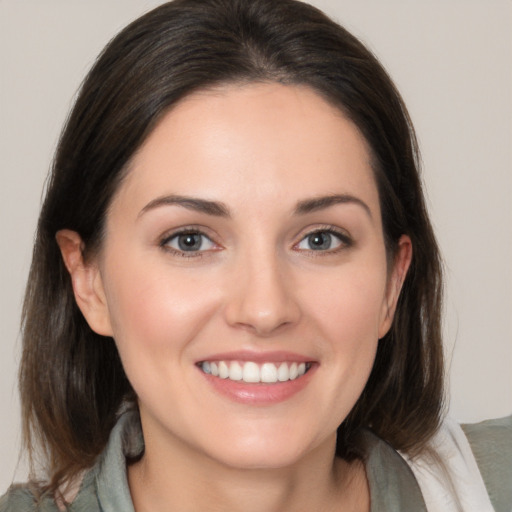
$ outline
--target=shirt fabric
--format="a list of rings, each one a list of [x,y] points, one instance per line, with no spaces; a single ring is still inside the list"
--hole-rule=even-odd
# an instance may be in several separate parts
[[[458,512],[462,510],[474,510],[480,512],[494,512],[493,508],[469,442],[461,426],[453,420],[446,419],[428,443],[429,451],[414,460],[404,454],[404,458],[411,468],[419,484],[424,499],[429,512]],[[442,468],[432,457],[433,452],[442,463]]]
[[[85,473],[78,493],[68,508],[69,512],[134,512],[127,479],[127,458],[132,458],[141,453],[144,446],[138,414],[132,410],[122,415],[113,430],[106,448],[93,468]],[[421,474],[417,461],[408,461],[388,444],[367,430],[364,435],[365,449],[365,465],[371,496],[371,512],[430,512],[434,510],[431,504],[426,505],[435,489]],[[498,420],[493,420],[463,427],[490,500],[496,512],[512,512],[512,416]],[[60,512],[54,500],[49,495],[36,502],[28,486],[14,485],[0,500],[0,512]],[[476,504],[464,503],[463,512],[483,512]],[[457,429],[450,425],[440,434],[451,436],[450,432],[457,434]],[[439,473],[435,479],[443,480]]]

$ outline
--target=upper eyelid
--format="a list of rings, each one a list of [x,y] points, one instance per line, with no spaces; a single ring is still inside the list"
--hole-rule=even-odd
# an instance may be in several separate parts
[[[168,253],[189,258],[200,257],[205,256],[213,252],[217,252],[223,248],[220,244],[207,234],[196,229],[192,230],[188,229],[181,229],[165,235],[158,240],[158,247]],[[207,249],[203,249],[190,251],[185,251],[175,247],[172,247],[171,242],[178,236],[188,234],[186,233],[197,234],[205,237],[210,241],[213,246]]]
[[[349,231],[343,228],[328,224],[323,225],[309,226],[300,230],[294,238],[299,241],[312,234],[320,232],[327,232],[332,233],[346,239],[353,240],[353,237]]]
[[[195,259],[205,257],[223,248],[222,246],[216,242],[213,238],[203,231],[197,228],[188,228],[184,227],[170,232],[166,235],[164,235],[159,239],[158,244],[159,248],[170,254],[189,259]],[[171,246],[171,241],[180,236],[187,234],[195,234],[203,236],[209,240],[214,247],[202,250],[194,250],[188,251],[177,248]]]
[[[163,234],[159,236],[160,244],[182,234],[193,234],[193,233],[202,235],[210,239],[212,242],[217,243],[215,239],[216,237],[212,234],[208,228],[202,226],[192,225],[187,225],[176,228],[167,231]]]
[[[335,254],[339,252],[353,247],[355,242],[352,236],[344,230],[338,228],[332,227],[318,228],[312,229],[301,235],[296,242],[294,242],[292,249],[296,251],[300,251],[308,254],[313,253],[317,256],[324,255]],[[316,233],[328,233],[338,238],[341,246],[334,248],[330,248],[325,250],[303,249],[299,248],[299,245],[309,236],[310,236]]]

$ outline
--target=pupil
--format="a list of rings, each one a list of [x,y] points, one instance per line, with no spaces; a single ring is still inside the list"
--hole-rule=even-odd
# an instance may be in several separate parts
[[[331,239],[329,234],[321,233],[315,233],[310,235],[309,239],[310,247],[315,250],[321,250],[329,249],[331,244]]]
[[[201,246],[201,235],[195,234],[183,234],[185,235],[180,235],[178,240],[178,244],[181,250],[186,251],[198,250]]]

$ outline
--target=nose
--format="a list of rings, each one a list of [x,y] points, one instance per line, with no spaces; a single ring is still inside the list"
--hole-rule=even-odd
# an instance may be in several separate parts
[[[265,256],[252,254],[252,257],[245,258],[237,264],[237,268],[230,277],[229,296],[225,310],[226,321],[232,326],[245,328],[262,337],[268,337],[288,326],[296,324],[300,318],[301,313],[290,274],[286,268],[286,264],[280,263],[276,255]]]

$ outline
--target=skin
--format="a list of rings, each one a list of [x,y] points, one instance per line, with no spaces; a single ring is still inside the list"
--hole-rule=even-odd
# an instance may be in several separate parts
[[[94,261],[82,262],[80,236],[64,229],[56,236],[72,278],[77,302],[91,327],[98,333],[114,337],[128,377],[138,395],[146,449],[142,460],[129,468],[129,481],[136,510],[231,510],[236,511],[369,510],[369,494],[363,465],[339,460],[334,456],[336,431],[361,394],[371,370],[379,340],[390,327],[398,295],[411,258],[411,240],[402,236],[394,262],[387,263],[378,194],[366,142],[355,126],[336,109],[308,88],[267,83],[224,87],[196,93],[184,99],[163,118],[134,157],[107,215],[105,244]],[[258,354],[284,350],[306,357],[314,363],[306,387],[286,400],[267,404],[243,404],[217,392],[198,369],[197,362],[234,350]],[[203,233],[201,250],[183,253],[174,234],[183,227]],[[224,212],[205,212],[161,198],[178,196],[218,202]],[[336,194],[351,199],[298,212],[298,204]],[[309,234],[320,231],[332,247],[314,251]]]

